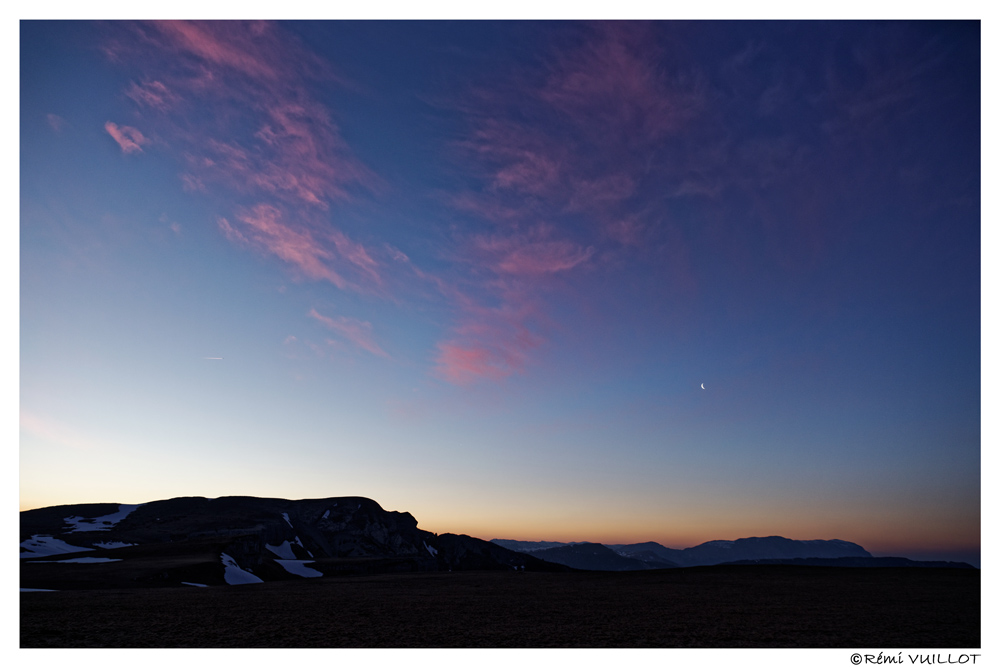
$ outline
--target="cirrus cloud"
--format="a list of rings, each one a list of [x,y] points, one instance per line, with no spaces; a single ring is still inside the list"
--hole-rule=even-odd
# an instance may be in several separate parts
[[[330,68],[279,26],[268,22],[156,21],[123,25],[105,49],[120,63],[133,69],[136,78],[124,92],[136,105],[136,112],[170,142],[184,166],[179,175],[184,191],[209,194],[230,200],[238,213],[221,216],[220,228],[230,240],[278,255],[305,277],[329,281],[339,288],[365,290],[380,283],[375,261],[359,242],[351,241],[332,219],[331,205],[351,201],[358,189],[377,190],[380,181],[350,151],[328,109],[314,97],[314,83],[338,83]],[[126,153],[139,152],[148,140],[138,130],[109,123],[106,128]],[[344,279],[330,261],[343,260],[359,270],[356,282]]]
[[[314,307],[307,315],[323,324],[327,328],[337,333],[358,347],[378,357],[389,358],[388,354],[375,342],[372,336],[372,326],[370,322],[344,316],[333,318],[319,314]]]
[[[104,126],[109,135],[116,141],[124,153],[129,154],[129,153],[142,152],[142,145],[147,144],[148,140],[140,131],[133,127],[127,126],[119,126],[111,121],[107,121]]]

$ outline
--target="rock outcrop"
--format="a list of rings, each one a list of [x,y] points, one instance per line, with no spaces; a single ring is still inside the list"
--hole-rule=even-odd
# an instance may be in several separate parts
[[[21,512],[22,586],[41,586],[25,584],[25,573],[43,578],[80,569],[51,565],[85,551],[87,557],[114,557],[123,563],[91,566],[88,575],[104,572],[115,586],[182,584],[221,584],[226,582],[293,579],[316,576],[452,570],[552,570],[554,565],[468,536],[440,535],[419,529],[415,518],[407,512],[386,511],[373,500],[361,497],[295,500],[249,497],[182,497],[139,505],[95,504],[52,507]]]

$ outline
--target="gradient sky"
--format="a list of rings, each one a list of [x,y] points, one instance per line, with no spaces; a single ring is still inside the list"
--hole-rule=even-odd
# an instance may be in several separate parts
[[[758,535],[851,540],[878,554],[979,561],[980,529],[980,30],[979,22],[661,22],[657,23],[425,22],[157,23],[21,22],[20,60],[20,508],[87,502],[137,503],[186,495],[306,498],[359,495],[413,515],[426,530],[525,540],[657,541],[672,547]]]

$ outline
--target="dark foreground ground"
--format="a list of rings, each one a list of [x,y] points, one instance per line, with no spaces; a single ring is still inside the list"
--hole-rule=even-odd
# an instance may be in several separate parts
[[[487,647],[703,647],[980,648],[980,570],[881,568],[862,569],[789,566],[718,566],[658,571],[605,573],[544,573],[500,572],[423,573],[318,579],[233,586],[21,593],[21,647]]]

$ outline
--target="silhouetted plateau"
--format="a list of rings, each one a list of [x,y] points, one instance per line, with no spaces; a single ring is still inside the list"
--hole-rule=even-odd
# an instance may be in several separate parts
[[[461,570],[515,570],[564,571],[568,568],[467,536],[422,531],[411,514],[386,511],[369,498],[349,497],[292,501],[251,497],[184,497],[133,506],[105,504],[59,506],[21,512],[21,587],[48,589],[83,589],[237,584],[343,575]]]

